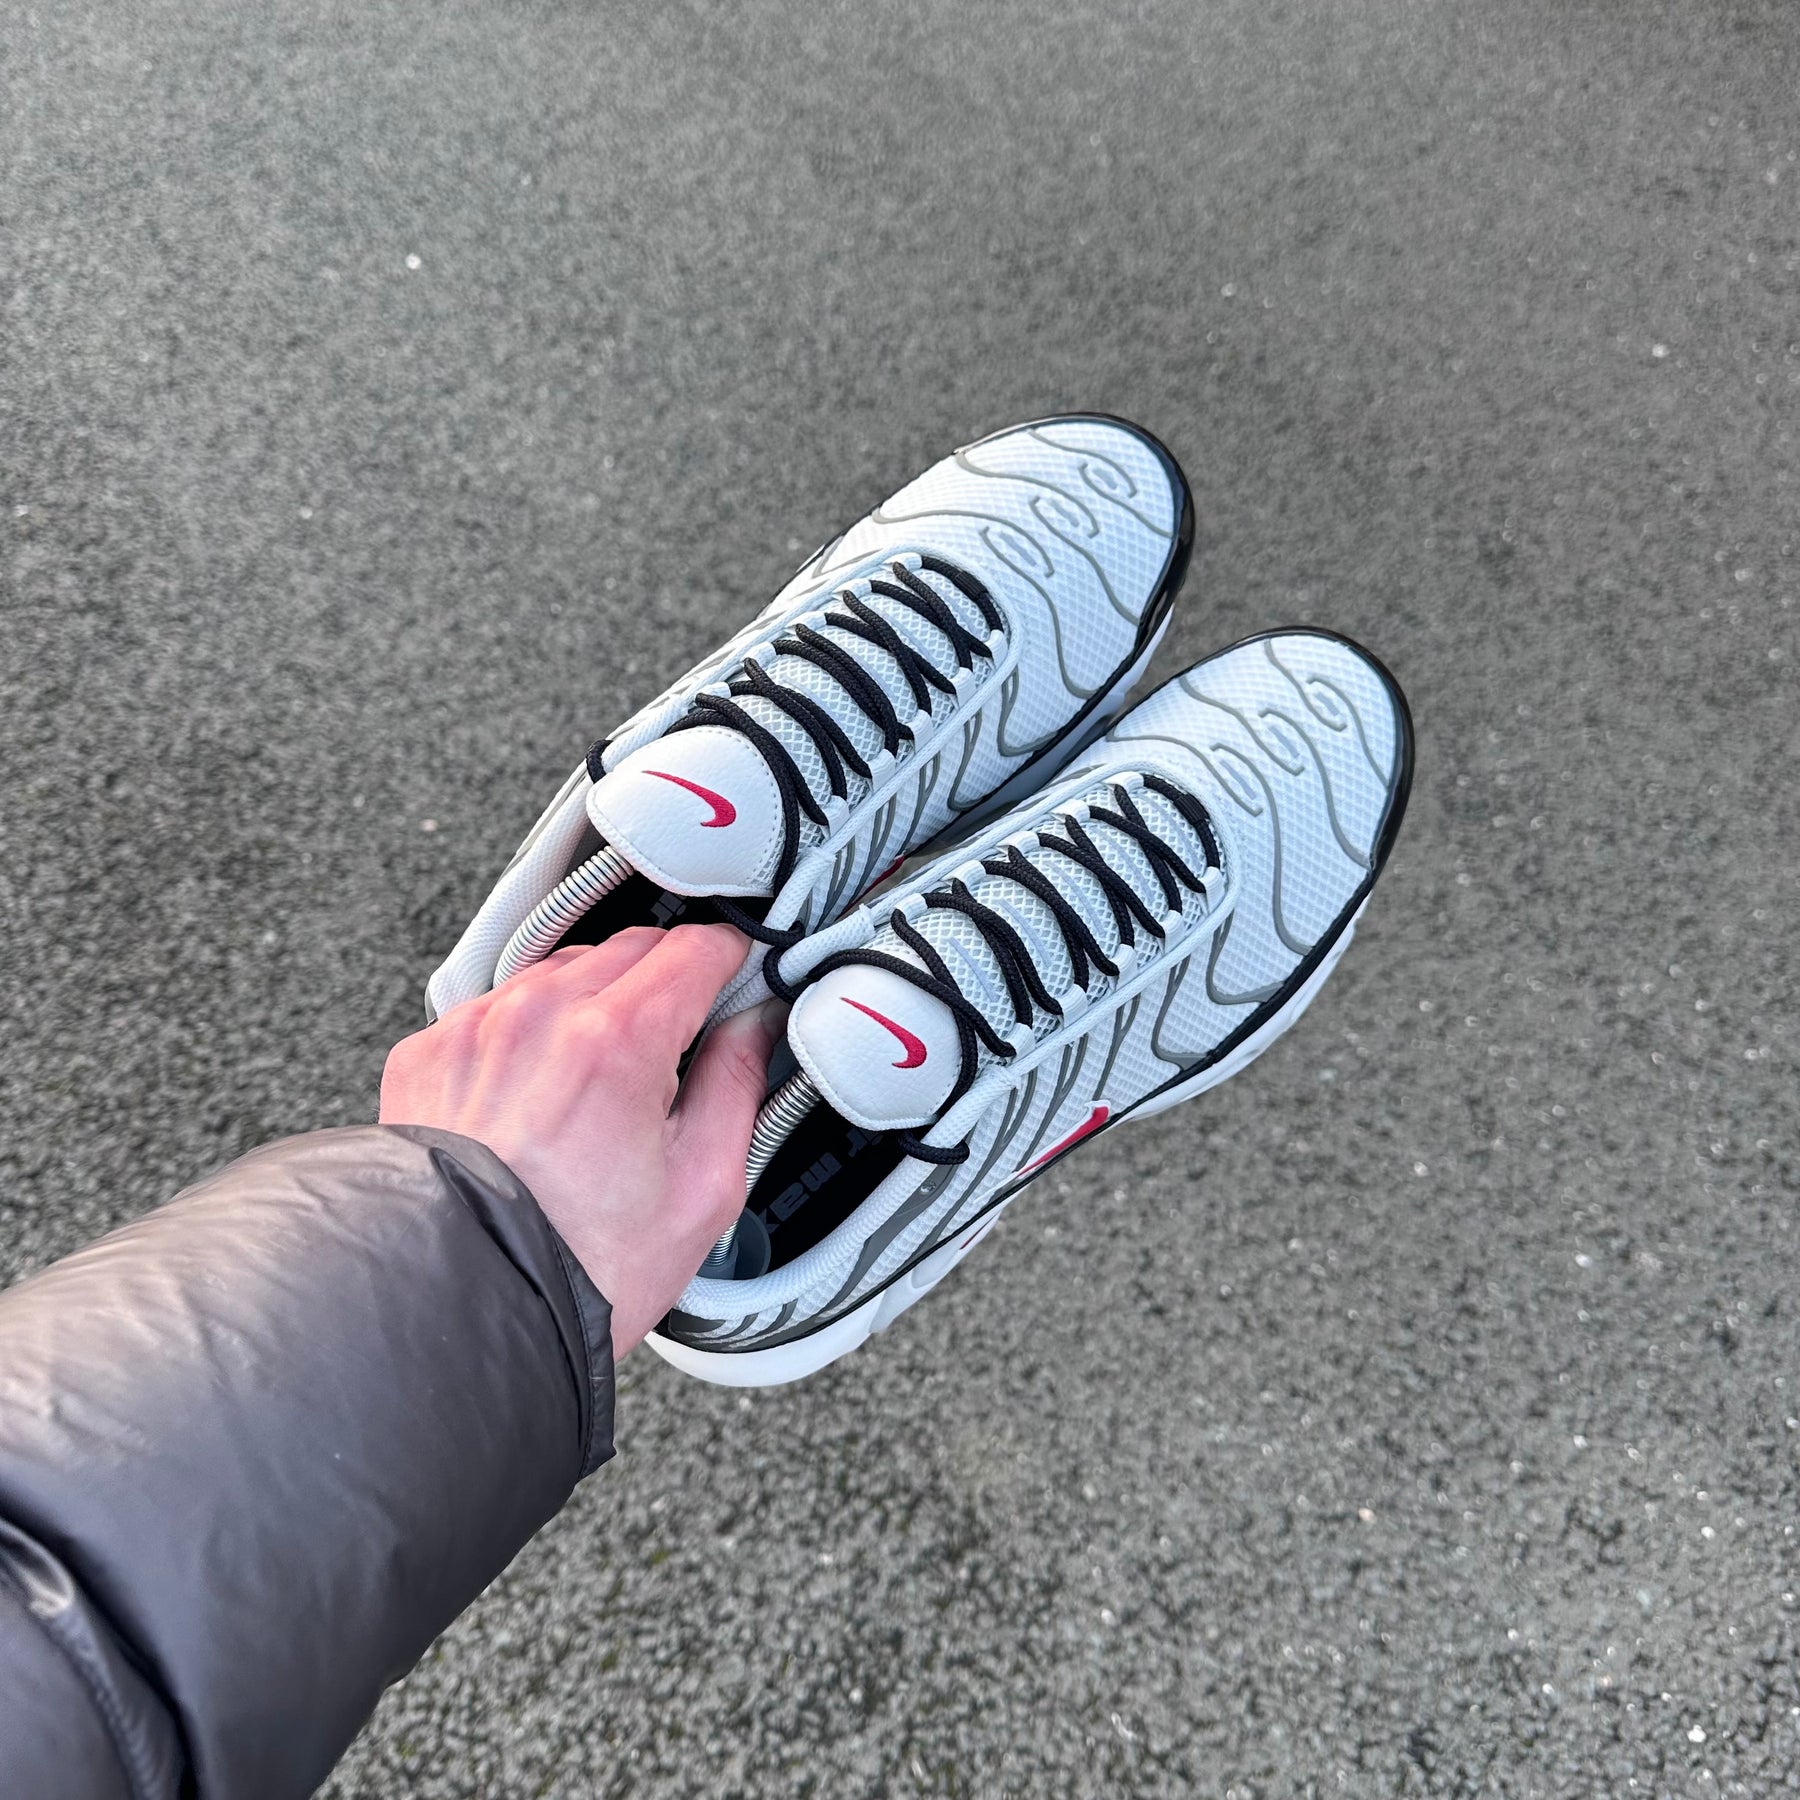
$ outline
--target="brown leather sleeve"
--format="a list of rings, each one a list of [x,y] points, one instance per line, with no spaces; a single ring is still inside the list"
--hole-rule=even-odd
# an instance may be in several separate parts
[[[610,1311],[508,1168],[476,1142],[427,1129],[366,1127],[289,1140],[253,1153],[170,1203],[0,1296],[0,1795],[285,1800],[316,1788],[378,1699],[612,1449]]]

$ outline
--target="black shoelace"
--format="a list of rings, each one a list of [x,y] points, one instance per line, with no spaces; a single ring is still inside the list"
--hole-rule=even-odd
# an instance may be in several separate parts
[[[870,781],[872,770],[837,721],[814,699],[776,680],[754,656],[746,658],[722,695],[702,691],[669,732],[711,724],[723,724],[743,735],[764,759],[776,783],[782,808],[783,841],[772,885],[779,891],[798,858],[803,819],[827,829],[828,819],[786,746],[739,702],[755,695],[793,719],[819,753],[832,796],[847,799],[847,773]],[[802,621],[773,642],[772,653],[805,659],[827,674],[879,729],[886,752],[897,755],[914,734],[900,719],[883,685],[842,645]],[[934,692],[953,696],[955,684],[868,602],[846,587],[819,622],[864,639],[893,657],[920,712],[931,713]],[[942,596],[901,560],[889,564],[888,575],[869,580],[869,591],[899,603],[941,632],[952,647],[959,670],[970,670],[976,657],[992,660],[990,645],[965,627]],[[945,579],[974,604],[992,633],[1004,630],[1005,618],[980,579],[941,557],[920,555],[919,568]],[[715,897],[713,905],[732,924],[778,951],[798,941],[803,931],[769,928],[740,906]],[[600,780],[605,739],[587,753],[590,777]]]
[[[889,970],[943,1003],[955,1017],[962,1066],[942,1110],[952,1107],[975,1080],[981,1046],[1008,1061],[1017,1051],[960,988],[938,950],[896,908],[888,926],[925,967],[883,951],[853,948],[826,958],[808,974],[809,982],[842,965],[861,964]],[[1031,1029],[1040,1011],[1060,1020],[1064,1008],[1047,989],[1026,944],[1008,919],[976,899],[963,881],[953,881],[924,895],[926,908],[955,910],[970,919],[995,958],[1018,1024]],[[1085,919],[1047,875],[1014,844],[980,864],[988,875],[1013,880],[1043,902],[1053,917],[1069,956],[1074,984],[1086,993],[1095,973],[1116,978],[1120,967],[1102,948]],[[1065,815],[1061,820],[1065,836],[1038,833],[1039,850],[1061,854],[1088,872],[1100,886],[1117,929],[1119,949],[1135,946],[1139,929],[1161,943],[1165,928],[1129,881],[1106,861],[1079,820]],[[1111,785],[1112,806],[1089,805],[1088,820],[1120,832],[1139,847],[1153,871],[1170,912],[1183,909],[1182,890],[1203,892],[1205,869],[1198,872],[1146,821],[1123,784]],[[1209,869],[1221,866],[1220,852],[1209,814],[1197,799],[1160,775],[1146,774],[1142,785],[1167,799],[1200,839]],[[962,1161],[968,1146],[933,1147],[904,1132],[900,1140],[907,1153],[934,1162]]]

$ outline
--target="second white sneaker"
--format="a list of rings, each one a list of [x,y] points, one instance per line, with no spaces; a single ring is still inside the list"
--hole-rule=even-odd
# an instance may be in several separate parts
[[[1411,725],[1397,684],[1367,652],[1324,632],[1272,632],[1203,661],[1140,703],[1040,793],[781,958],[780,976],[801,988],[786,1030],[787,1076],[765,1106],[751,1147],[748,1211],[650,1342],[671,1362],[710,1381],[749,1386],[795,1379],[850,1351],[913,1304],[979,1241],[1005,1206],[1053,1163],[1105,1132],[1199,1094],[1243,1068],[1300,1018],[1344,950],[1398,829],[1411,775]]]

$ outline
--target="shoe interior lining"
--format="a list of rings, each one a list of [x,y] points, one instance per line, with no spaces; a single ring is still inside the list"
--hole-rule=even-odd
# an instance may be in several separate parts
[[[722,916],[713,900],[703,896],[686,896],[670,893],[641,874],[634,874],[593,906],[566,931],[556,947],[599,943],[623,930],[637,926],[671,927],[680,924],[721,922]],[[768,898],[740,898],[733,903],[750,916],[761,919],[771,903]]]
[[[865,1131],[822,1103],[809,1112],[775,1156],[750,1195],[747,1208],[761,1219],[769,1234],[772,1270],[799,1258],[845,1221],[903,1159],[895,1133]]]

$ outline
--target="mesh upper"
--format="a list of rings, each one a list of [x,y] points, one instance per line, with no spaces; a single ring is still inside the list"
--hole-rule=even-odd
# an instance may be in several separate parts
[[[1100,783],[1035,822],[1035,832],[1066,838],[1065,819],[1078,819],[1105,863],[1123,878],[1158,920],[1170,909],[1147,853],[1127,833],[1090,817],[1093,807],[1118,811],[1115,787],[1122,785],[1144,820],[1197,877],[1205,872],[1209,860],[1201,837],[1171,801],[1134,777],[1120,783]],[[912,921],[914,929],[944,958],[955,982],[999,1034],[1006,1035],[1018,1022],[996,955],[975,921],[959,910],[932,907]],[[1073,966],[1064,937],[1048,904],[1016,879],[984,873],[966,883],[972,899],[1000,915],[1018,932],[1048,992],[1060,1003],[1074,989]],[[1040,870],[1080,916],[1104,954],[1115,960],[1121,942],[1117,923],[1100,880],[1072,858],[1038,842],[1029,834],[1014,834],[1028,862]],[[919,957],[889,926],[878,933],[871,947],[919,964]],[[1178,882],[1184,918],[1197,919],[1205,910],[1205,900]],[[1134,918],[1133,928],[1140,955],[1154,954],[1157,940]],[[1055,1028],[1056,1018],[1039,1008],[1035,1028],[1040,1037]],[[1106,978],[1089,966],[1089,993],[1099,995]]]
[[[899,635],[944,674],[953,677],[958,667],[954,646],[941,630],[895,597],[870,591],[870,578],[886,576],[893,561],[900,561],[950,606],[959,623],[985,641],[989,628],[975,604],[948,579],[920,568],[917,553],[882,559],[865,573],[839,583],[814,612],[792,622],[807,625],[843,649],[879,683],[903,724],[915,715],[918,704],[897,660],[882,645],[824,621],[839,593],[852,592],[898,631]],[[814,700],[841,727],[860,755],[871,761],[884,745],[879,726],[824,667],[805,657],[785,653],[765,659],[764,667],[773,680]],[[788,713],[767,698],[747,694],[736,702],[784,746],[814,797],[823,804],[830,792],[824,760],[808,732]],[[847,797],[854,806],[869,790],[870,784],[846,768]],[[950,697],[931,689],[933,717],[950,707]],[[802,842],[821,841],[823,829],[807,821]],[[978,682],[992,665],[976,656],[972,662]]]
[[[759,654],[773,678],[822,705],[866,759],[881,746],[879,730],[827,672],[804,658],[767,655],[773,641],[803,617],[836,641],[884,688],[902,721],[913,719],[916,702],[892,657],[867,639],[817,623],[839,589],[849,585],[946,675],[957,665],[942,634],[906,606],[867,592],[866,579],[899,556],[915,566],[920,550],[943,557],[983,581],[1008,621],[1007,671],[999,676],[977,657],[971,702],[922,754],[908,757],[890,803],[859,805],[868,787],[847,771],[851,811],[829,848],[830,873],[808,890],[795,881],[769,910],[771,927],[804,919],[815,928],[838,916],[877,872],[983,802],[1033,759],[1057,744],[1086,706],[1118,679],[1146,646],[1139,632],[1170,562],[1183,493],[1152,446],[1126,425],[1098,419],[1061,419],[1002,432],[940,461],[811,559],[754,620],[614,731],[605,742],[609,769],[684,716],[701,688],[724,684],[747,655]],[[582,812],[584,772],[579,767],[524,852],[501,878],[430,983],[430,1001],[439,1013],[488,990],[500,952],[533,908],[593,843]],[[778,707],[744,696],[738,703],[782,745],[815,798],[829,793],[822,758],[805,730]],[[989,633],[979,611],[952,583],[924,575],[964,625],[984,640]],[[756,993],[740,981],[721,1004],[747,1003]],[[802,850],[820,843],[819,827],[805,826]],[[949,699],[936,697],[933,717],[943,720]]]

